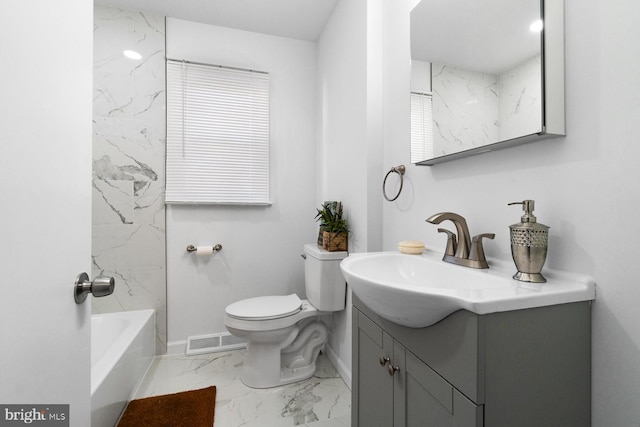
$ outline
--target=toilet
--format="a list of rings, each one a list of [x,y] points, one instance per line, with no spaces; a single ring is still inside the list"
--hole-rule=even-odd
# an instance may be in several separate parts
[[[244,384],[253,388],[268,388],[300,381],[310,377],[316,372],[316,360],[328,337],[328,329],[322,318],[345,308],[346,284],[339,267],[340,261],[347,256],[347,252],[329,252],[319,248],[315,243],[304,245],[306,301],[301,299],[295,294],[257,297],[238,301],[227,306],[225,312],[225,326],[231,334],[247,341],[247,347],[241,378]]]

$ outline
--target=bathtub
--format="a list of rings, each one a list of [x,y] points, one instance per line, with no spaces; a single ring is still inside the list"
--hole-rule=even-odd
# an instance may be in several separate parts
[[[155,356],[155,310],[150,310],[133,311],[93,315],[91,321],[91,427],[113,427],[145,374]]]

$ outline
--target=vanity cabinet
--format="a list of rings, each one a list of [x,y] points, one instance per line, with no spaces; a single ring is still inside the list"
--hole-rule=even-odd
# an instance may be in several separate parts
[[[536,427],[544,426],[583,427],[590,425],[590,366],[590,302],[583,302],[481,315],[462,310],[456,312],[432,326],[414,329],[398,325],[378,316],[354,295],[353,318],[352,427],[429,427],[433,426]]]

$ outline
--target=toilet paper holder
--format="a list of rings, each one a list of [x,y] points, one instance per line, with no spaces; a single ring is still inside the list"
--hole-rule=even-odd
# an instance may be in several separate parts
[[[197,251],[197,247],[194,245],[188,245],[186,248],[187,252],[191,253]],[[221,244],[217,244],[213,246],[213,253],[218,252],[222,250],[222,246]]]

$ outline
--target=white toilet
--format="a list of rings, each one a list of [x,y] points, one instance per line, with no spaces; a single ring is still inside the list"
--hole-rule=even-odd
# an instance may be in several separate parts
[[[312,376],[316,370],[316,360],[319,352],[326,342],[328,334],[327,326],[319,318],[345,309],[346,284],[339,267],[340,261],[347,256],[347,252],[329,252],[320,248],[315,244],[305,244],[304,249],[305,257],[305,287],[308,300],[302,300],[295,294],[283,296],[268,296],[246,299],[230,304],[225,311],[225,325],[230,333],[247,341],[247,347],[241,379],[245,385],[255,388],[268,388],[303,380]]]

